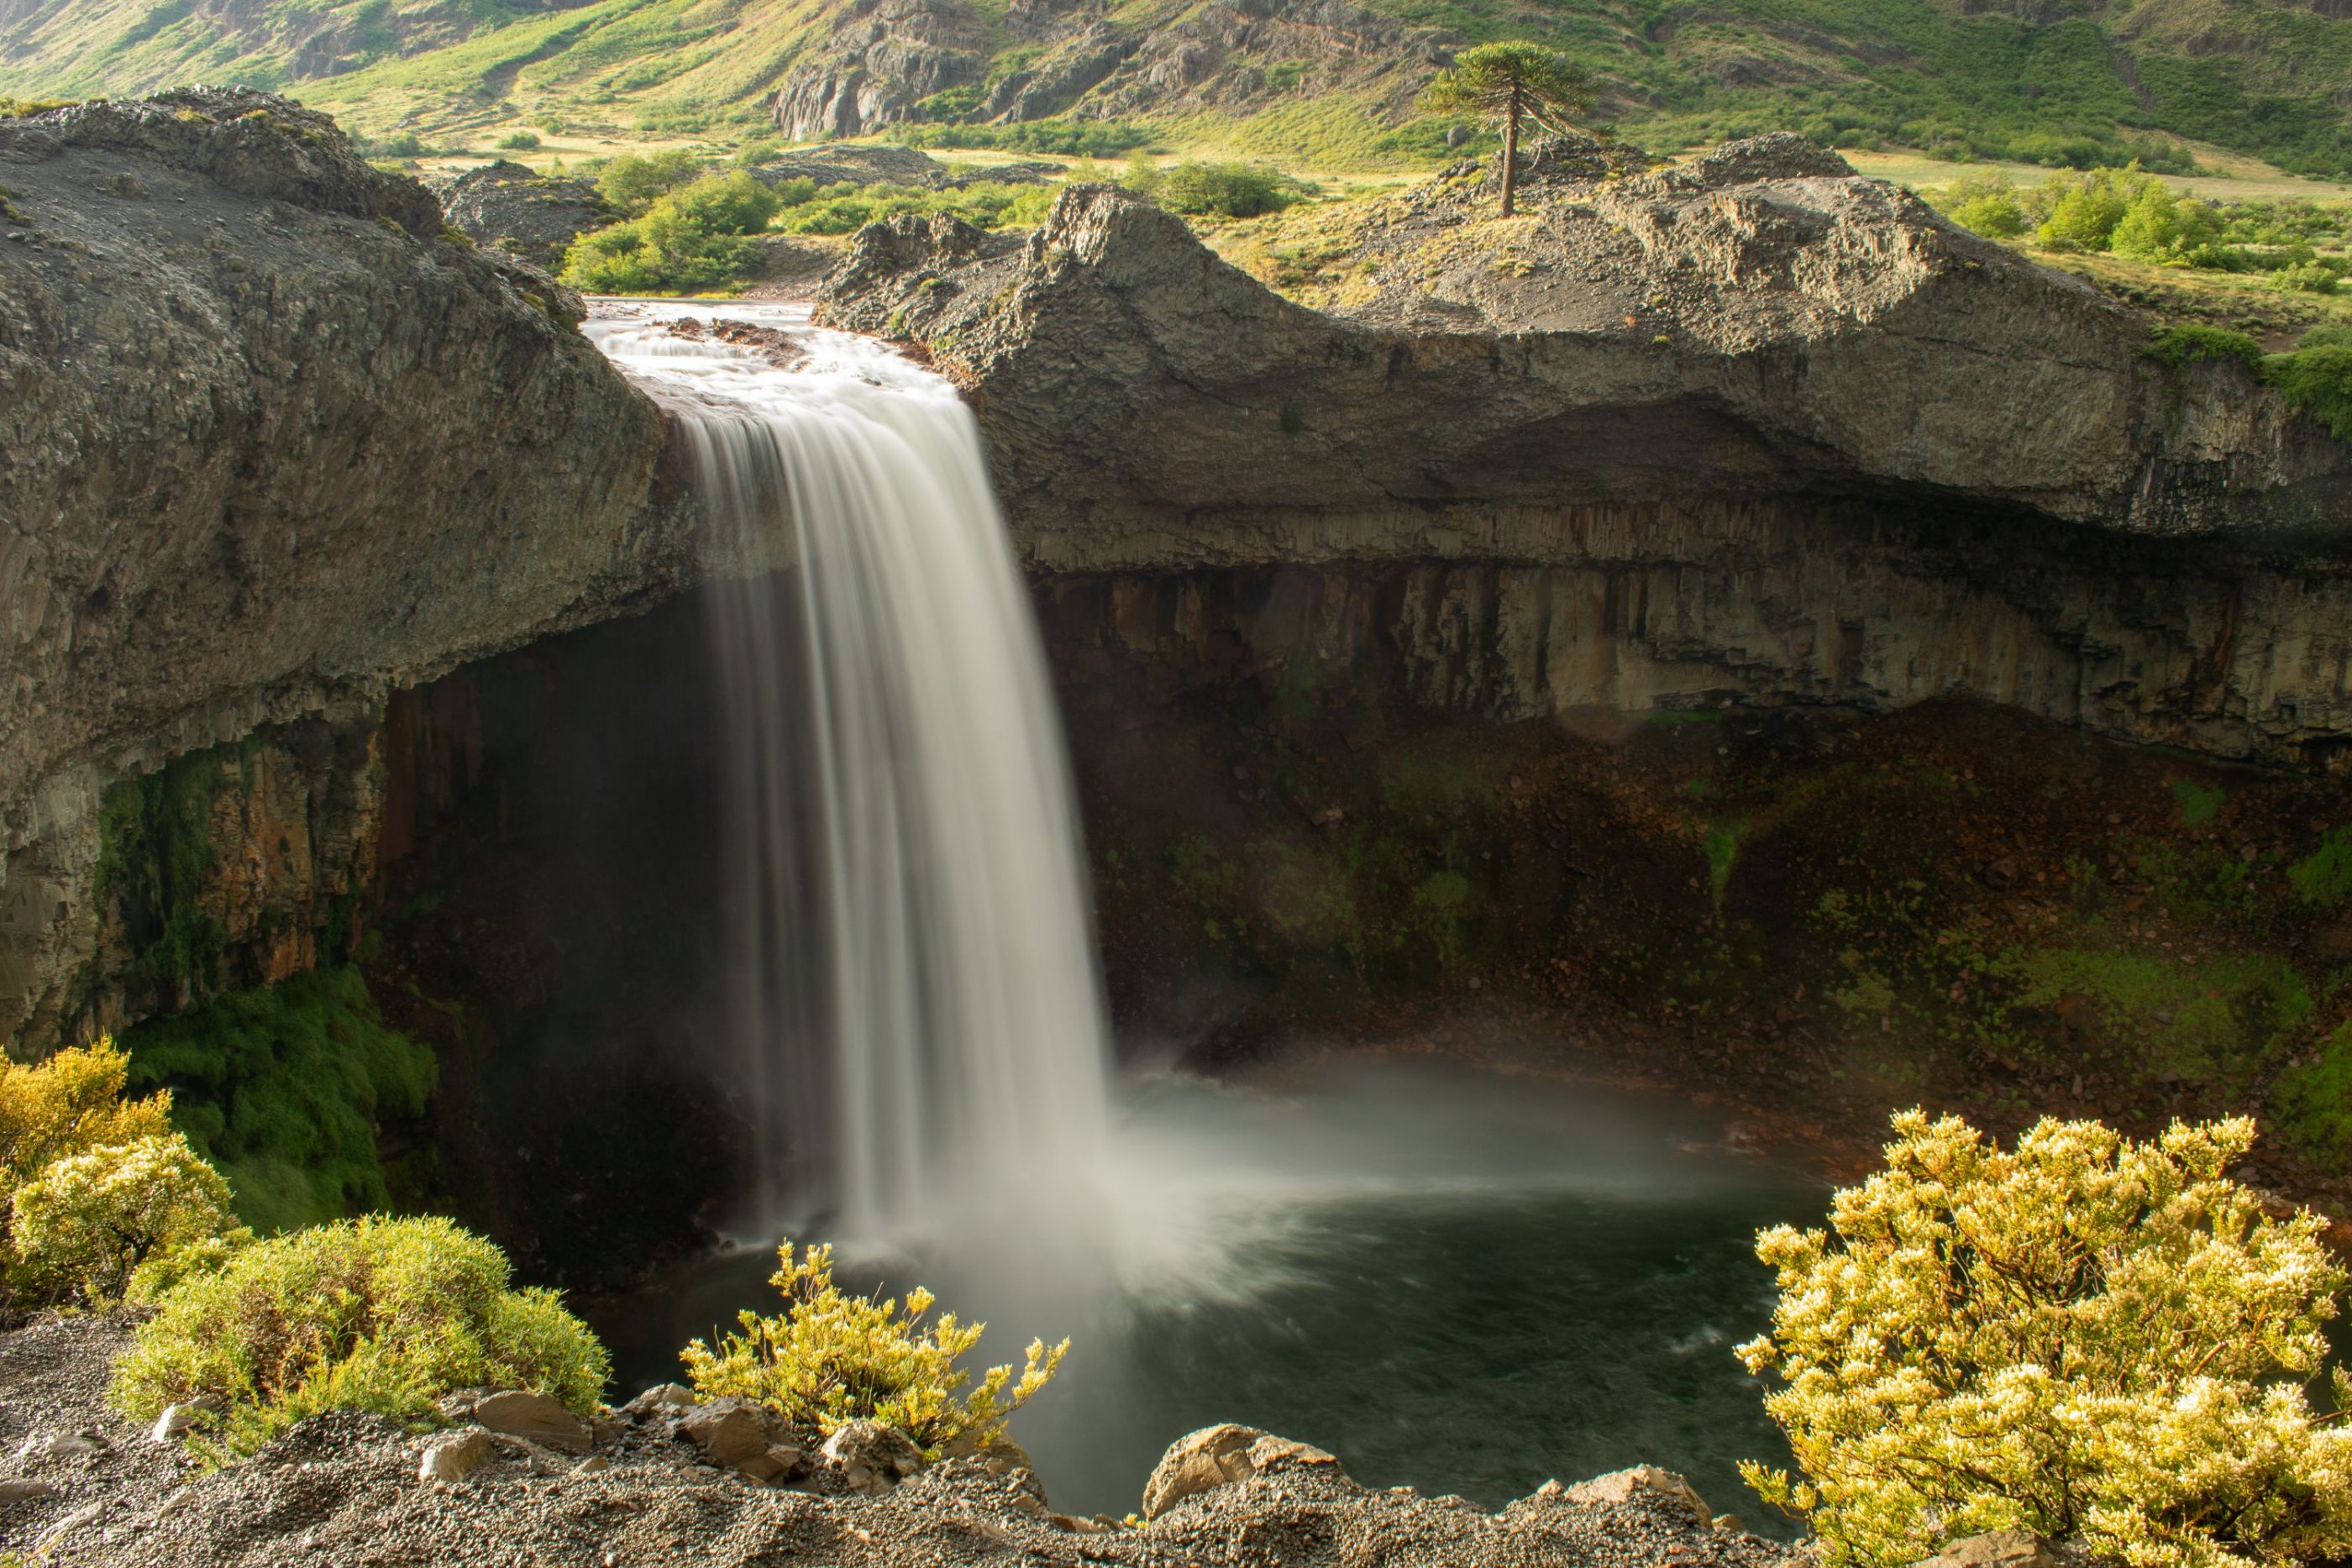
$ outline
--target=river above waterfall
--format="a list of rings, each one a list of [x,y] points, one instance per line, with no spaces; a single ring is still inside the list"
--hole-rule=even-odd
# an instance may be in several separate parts
[[[1423,1063],[1340,1065],[1265,1089],[1138,1073],[1120,1083],[1115,1240],[1063,1278],[1046,1277],[992,1241],[842,1260],[845,1283],[893,1293],[924,1283],[960,1314],[990,1322],[978,1358],[1015,1361],[1032,1334],[1075,1339],[1062,1375],[1013,1423],[1059,1510],[1126,1514],[1166,1443],[1199,1426],[1235,1420],[1331,1449],[1364,1484],[1455,1493],[1491,1508],[1540,1486],[1646,1461],[1685,1472],[1713,1505],[1762,1525],[1734,1469],[1742,1457],[1785,1462],[1786,1450],[1731,1347],[1767,1324],[1772,1281],[1749,1249],[1759,1226],[1820,1217],[1826,1195],[1816,1182],[1717,1147],[1721,1131],[1699,1114],[1646,1099]],[[679,1375],[676,1347],[748,1308],[773,1311],[771,1248],[749,1247],[686,1270],[593,1315],[615,1352],[618,1396]],[[826,1239],[814,1218],[795,1240]]]

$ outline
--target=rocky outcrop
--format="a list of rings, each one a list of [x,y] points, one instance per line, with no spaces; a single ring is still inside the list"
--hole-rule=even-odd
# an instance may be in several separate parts
[[[394,685],[663,594],[692,570],[678,520],[646,505],[663,438],[659,416],[576,331],[562,296],[541,273],[445,236],[439,205],[421,184],[371,169],[326,119],[259,93],[204,89],[0,121],[0,183],[8,188],[0,259],[0,403],[10,411],[0,481],[0,1040],[55,1038],[80,971],[98,956],[99,797],[107,781],[281,720],[362,716]],[[257,853],[305,886],[296,840],[262,824]],[[298,812],[295,798],[266,790],[268,817]],[[325,859],[356,863],[323,822]]]
[[[2335,758],[2352,718],[2340,549],[2352,518],[2351,454],[2234,366],[2168,371],[2145,356],[2146,325],[2086,288],[1953,229],[1894,187],[1853,177],[1835,155],[1780,137],[1657,173],[1593,179],[1564,157],[1526,217],[1486,217],[1476,169],[1413,200],[1362,243],[1372,286],[1350,314],[1304,309],[1210,255],[1175,218],[1108,187],[1072,190],[1026,241],[997,238],[945,220],[902,220],[860,235],[821,302],[834,323],[914,337],[981,409],[1003,495],[1033,567],[1055,573],[1144,574],[1215,565],[1417,562],[1400,636],[1442,704],[1521,718],[1593,702],[1639,709],[1735,700],[1899,706],[1935,695],[1978,695],[2123,737],[2300,762]],[[1409,322],[1413,312],[1451,316],[1442,331]]]
[[[621,216],[587,180],[541,174],[523,164],[500,160],[450,179],[438,191],[448,224],[478,242],[498,247],[551,274],[561,269],[565,253],[580,235],[612,223]]]
[[[1345,91],[1402,118],[1420,88],[1451,57],[1452,34],[1396,20],[1339,0],[1216,0],[1159,25],[1135,21],[1094,4],[1037,0],[994,12],[963,0],[853,0],[768,99],[767,108],[782,133],[797,140],[857,136],[918,118],[1020,122],[1065,116],[1095,119],[1202,110],[1259,110],[1282,100]]]
[[[833,324],[916,338],[981,403],[1003,496],[1041,567],[1127,568],[1198,560],[1448,554],[1433,533],[1487,534],[1480,553],[1544,559],[1548,528],[1513,528],[1525,508],[1686,502],[1704,497],[1874,499],[1895,508],[1971,509],[2160,535],[2345,530],[2352,522],[2352,455],[2236,368],[2197,363],[2176,374],[2145,358],[2146,325],[2090,289],[1951,227],[1894,186],[1830,172],[1835,159],[1777,168],[1747,147],[1654,176],[1557,187],[1538,213],[1497,221],[1469,199],[1432,199],[1375,260],[1413,264],[1352,316],[1307,310],[1213,256],[1178,219],[1111,186],[1074,187],[1026,240],[997,239],[942,220],[899,219],[861,234],[822,298]],[[1456,324],[1440,330],[1397,321],[1394,296],[1425,298]]]

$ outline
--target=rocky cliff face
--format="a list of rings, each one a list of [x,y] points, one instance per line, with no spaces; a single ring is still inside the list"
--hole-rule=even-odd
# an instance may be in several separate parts
[[[992,12],[961,0],[852,0],[830,32],[783,79],[766,105],[781,132],[796,140],[861,135],[941,109],[943,118],[1025,121],[1072,114],[1098,118],[1206,109],[1254,109],[1342,90],[1401,112],[1449,55],[1453,35],[1401,22],[1338,0],[1217,0],[1162,24],[1143,23],[1087,0],[1032,0]]]
[[[543,275],[446,237],[432,194],[358,161],[330,121],[276,99],[238,91],[192,91],[0,121],[0,404],[9,411],[0,475],[0,1039],[53,1038],[100,951],[100,792],[107,781],[277,721],[363,714],[392,686],[664,593],[686,570],[686,547],[646,502],[663,437],[660,417],[577,333],[563,296]],[[294,836],[263,830],[254,852],[286,865]],[[264,900],[283,914],[309,894]]]
[[[1519,220],[1490,218],[1474,174],[1419,197],[1364,246],[1369,286],[1347,314],[1304,309],[1213,256],[1173,218],[1108,187],[1072,191],[1026,242],[993,239],[944,220],[868,229],[827,287],[822,309],[835,323],[917,339],[980,407],[1013,524],[1039,570],[1124,573],[1261,563],[1421,561],[1424,582],[1405,600],[1437,700],[1518,717],[1593,702],[1639,708],[1747,700],[1897,706],[1943,693],[1978,695],[2122,736],[2293,760],[2333,756],[2352,711],[2341,619],[2352,598],[2336,550],[2352,516],[2346,451],[2233,366],[2168,371],[2145,357],[2146,325],[2090,291],[1945,225],[1913,199],[1785,137],[1653,175],[1583,178],[1570,167]]]

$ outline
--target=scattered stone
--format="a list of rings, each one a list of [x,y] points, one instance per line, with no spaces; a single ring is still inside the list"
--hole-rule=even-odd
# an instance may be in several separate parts
[[[1250,1449],[1268,1434],[1233,1423],[1196,1430],[1170,1446],[1147,1481],[1141,1503],[1144,1519],[1154,1520],[1184,1500],[1245,1479],[1255,1473]]]
[[[173,1405],[164,1409],[150,1430],[150,1439],[155,1443],[167,1444],[178,1441],[197,1425],[206,1413],[200,1406],[194,1405]]]
[[[1633,1500],[1641,1492],[1650,1492],[1679,1503],[1687,1509],[1696,1523],[1705,1527],[1713,1523],[1714,1514],[1684,1476],[1654,1466],[1643,1465],[1605,1474],[1565,1490],[1565,1500],[1578,1503],[1622,1505]]]
[[[58,1495],[58,1489],[50,1483],[32,1479],[0,1479],[0,1507],[49,1499]]]
[[[621,1407],[621,1414],[632,1419],[645,1419],[656,1416],[667,1416],[697,1406],[700,1400],[691,1389],[672,1382],[646,1389]]]
[[[828,1465],[836,1470],[851,1490],[868,1495],[887,1491],[924,1467],[921,1452],[905,1432],[870,1421],[858,1420],[845,1424],[828,1437],[820,1451]]]
[[[590,1428],[552,1396],[530,1391],[508,1390],[490,1395],[473,1406],[469,1417],[482,1427],[573,1455],[585,1454],[592,1444]]]
[[[494,1447],[488,1431],[478,1428],[436,1437],[425,1447],[419,1462],[419,1480],[425,1483],[452,1483],[462,1479],[491,1458]]]
[[[808,1472],[809,1456],[793,1440],[789,1427],[772,1412],[749,1400],[729,1397],[696,1406],[676,1423],[676,1434],[692,1442],[711,1464],[733,1469],[758,1483],[782,1483]]]
[[[1916,1568],[2056,1568],[2061,1560],[2039,1537],[2024,1530],[2008,1530],[1968,1537],[1947,1545],[1941,1552],[1922,1561]]]

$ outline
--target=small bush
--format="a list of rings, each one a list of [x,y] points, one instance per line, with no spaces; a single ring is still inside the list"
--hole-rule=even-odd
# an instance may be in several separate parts
[[[2117,256],[2163,265],[2212,265],[2221,259],[2218,248],[2223,227],[2217,211],[2209,204],[2173,192],[2152,179],[2137,191],[2109,236],[2109,248]]]
[[[510,1289],[509,1262],[499,1248],[442,1218],[396,1219],[373,1218],[320,1227],[256,1243],[235,1255],[219,1271],[189,1279],[170,1292],[116,1366],[110,1399],[123,1413],[144,1422],[172,1405],[207,1401],[224,1412],[205,1439],[214,1458],[250,1453],[302,1417],[329,1409],[355,1408],[420,1425],[436,1421],[437,1398],[461,1387],[524,1388],[550,1395],[583,1417],[593,1414],[611,1367],[603,1345],[549,1291]]]
[[[698,178],[655,198],[641,217],[581,236],[567,252],[563,278],[582,289],[607,293],[725,289],[746,283],[757,271],[761,250],[750,236],[764,229],[782,207],[779,193],[740,170]]]
[[[15,1196],[15,1233],[22,1265],[33,1279],[47,1281],[54,1296],[93,1307],[119,1300],[130,1292],[134,1275],[150,1261],[221,1240],[236,1228],[227,1183],[178,1134],[108,1145],[56,1160]]]
[[[709,1397],[737,1396],[766,1405],[794,1424],[829,1432],[852,1420],[868,1419],[905,1430],[933,1458],[960,1437],[983,1445],[1003,1433],[1007,1418],[1052,1379],[1069,1346],[1032,1342],[1017,1382],[1009,1364],[990,1367],[969,1395],[971,1375],[955,1365],[980,1340],[985,1324],[962,1325],[950,1313],[924,1325],[935,1299],[920,1287],[909,1292],[904,1303],[844,1293],[833,1281],[831,1248],[814,1245],[799,1262],[789,1241],[779,1249],[780,1270],[770,1281],[787,1300],[784,1312],[767,1319],[747,1310],[738,1315],[742,1333],[724,1335],[716,1348],[697,1338],[680,1354],[696,1390]]]
[[[2155,332],[2143,351],[2152,360],[2176,370],[2193,361],[2235,361],[2259,371],[2264,360],[2261,343],[2246,334],[2194,323],[2168,326]]]
[[[680,149],[645,154],[621,154],[604,165],[597,177],[598,191],[616,207],[632,215],[644,214],[661,195],[697,178],[703,172],[703,160],[694,152]]]
[[[1833,1563],[1910,1563],[1958,1538],[2011,1527],[2068,1539],[2143,1568],[2220,1568],[2343,1556],[2352,1546],[2352,1435],[2314,1411],[2305,1390],[2328,1353],[2324,1329],[2346,1280],[2309,1211],[2278,1222],[2225,1170],[2252,1145],[2251,1120],[2174,1126],[2158,1139],[2137,1144],[2095,1123],[2042,1120],[2004,1152],[1959,1119],[1898,1113],[1885,1171],[1834,1195],[1831,1231],[1776,1228],[1759,1236],[1758,1254],[1778,1270],[1780,1296],[1770,1333],[1739,1348],[1750,1370],[1781,1375],[1766,1407],[1789,1434],[1804,1481],[1750,1464],[1742,1469],[1766,1500],[1811,1519]],[[2352,1401],[2352,1381],[2337,1374],[2335,1403]]]
[[[1316,194],[1315,187],[1274,170],[1240,164],[1182,163],[1164,170],[1138,162],[1122,182],[1137,193],[1176,213],[1244,219],[1282,210]]]
[[[1944,190],[1927,193],[1929,204],[1959,226],[1991,238],[2014,238],[2025,233],[2033,225],[2007,174],[1997,170],[1966,173]]]
[[[541,136],[529,130],[519,130],[502,138],[497,144],[501,150],[520,151],[535,151],[542,146]]]

